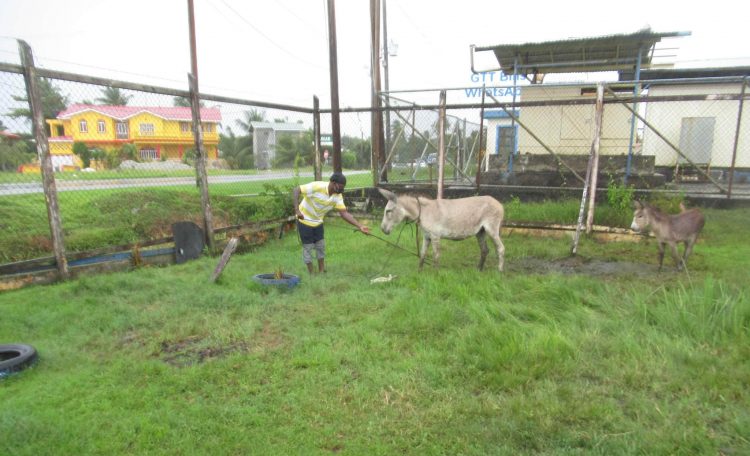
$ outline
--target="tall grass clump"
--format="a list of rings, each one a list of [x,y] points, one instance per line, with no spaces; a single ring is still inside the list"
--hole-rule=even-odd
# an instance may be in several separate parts
[[[730,291],[726,284],[709,276],[699,284],[688,284],[680,283],[673,287],[662,287],[652,298],[637,301],[637,310],[644,322],[674,337],[686,338],[698,344],[721,345],[727,342],[745,340],[750,332],[750,302],[744,290]]]

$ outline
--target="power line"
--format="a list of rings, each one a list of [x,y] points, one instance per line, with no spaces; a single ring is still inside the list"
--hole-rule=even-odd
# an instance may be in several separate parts
[[[254,25],[243,16],[236,10],[228,4],[225,0],[221,0],[225,7],[231,11],[241,20],[258,34],[274,46],[283,52],[292,57],[308,65],[321,70],[325,70],[326,69],[314,63],[308,61],[300,57],[289,51],[282,46],[277,43]]]

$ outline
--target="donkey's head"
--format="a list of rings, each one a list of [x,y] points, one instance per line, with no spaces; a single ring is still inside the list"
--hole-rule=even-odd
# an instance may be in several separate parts
[[[406,213],[402,206],[398,203],[398,198],[396,194],[390,191],[384,189],[378,188],[379,192],[388,200],[384,211],[384,215],[381,224],[381,229],[385,234],[389,234],[393,228],[395,226],[402,222],[406,216]]]
[[[637,232],[645,231],[651,222],[650,209],[647,205],[636,200],[634,203],[635,207],[633,219],[631,225],[631,229]]]

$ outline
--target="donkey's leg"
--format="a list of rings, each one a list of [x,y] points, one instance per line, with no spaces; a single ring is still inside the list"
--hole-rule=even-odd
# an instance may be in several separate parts
[[[419,255],[419,270],[420,272],[423,268],[427,251],[430,244],[430,237],[425,234],[423,237],[422,244]]]
[[[500,226],[495,230],[487,231],[489,235],[493,241],[495,245],[498,258],[498,269],[501,273],[504,268],[504,254],[505,250],[504,245],[501,240],[500,233]]]
[[[682,266],[686,268],[688,257],[691,255],[693,247],[697,239],[697,237],[692,237],[685,241],[684,240],[685,248],[682,262]]]
[[[483,270],[484,264],[489,250],[487,246],[486,238],[484,229],[481,229],[476,235],[479,244],[480,250],[480,260],[478,266],[479,270]]]
[[[440,249],[440,238],[436,237],[436,238],[432,239],[432,243],[433,257],[434,267],[437,268],[439,267]]]
[[[658,241],[658,253],[659,273],[662,269],[663,261],[665,250],[665,243],[660,241]]]
[[[681,262],[682,260],[678,252],[677,246],[677,242],[668,242],[675,265],[678,271],[682,269],[682,264]]]

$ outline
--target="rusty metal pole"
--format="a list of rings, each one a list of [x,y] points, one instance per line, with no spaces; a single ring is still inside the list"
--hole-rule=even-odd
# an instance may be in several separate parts
[[[479,145],[479,149],[477,157],[476,187],[478,193],[481,186],[481,179],[482,165],[485,158],[486,153],[482,146],[483,144],[483,126],[484,114],[485,92],[485,86],[483,83],[482,90],[482,94],[480,114],[480,119],[479,140],[478,138]],[[488,156],[486,160],[489,160]]]
[[[342,172],[341,153],[340,117],[338,77],[337,54],[336,25],[335,12],[335,0],[327,0],[329,41],[329,47],[331,106],[331,117],[333,148],[333,172]]]
[[[29,45],[24,41],[18,40],[19,50],[23,67],[23,71],[29,104],[32,115],[32,123],[42,175],[43,186],[54,253],[60,279],[65,280],[69,278],[69,270],[65,252],[64,239],[54,173],[45,126],[45,122],[32,51]]]
[[[439,99],[439,108],[438,131],[438,165],[437,188],[437,199],[442,199],[443,195],[444,179],[445,146],[445,135],[446,97],[446,91],[441,89]]]
[[[208,187],[208,181],[206,171],[206,152],[204,147],[201,121],[200,114],[200,106],[199,89],[197,71],[197,59],[195,29],[193,9],[193,0],[188,0],[191,61],[191,69],[192,73],[188,74],[188,78],[190,93],[190,100],[192,119],[192,128],[194,139],[196,158],[196,168],[197,182],[200,189],[204,223],[204,235],[209,251],[213,254],[215,250],[211,205]]]

